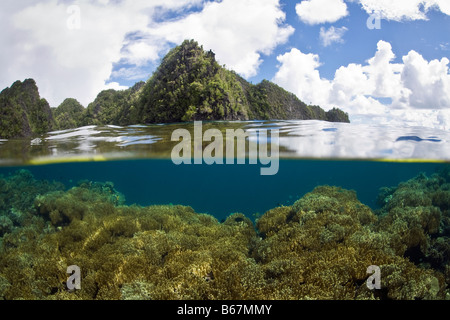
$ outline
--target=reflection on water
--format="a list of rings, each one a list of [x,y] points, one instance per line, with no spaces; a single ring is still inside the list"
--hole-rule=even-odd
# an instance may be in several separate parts
[[[228,129],[242,129],[249,133],[250,139],[254,138],[258,129],[279,130],[280,138],[280,157],[285,158],[375,159],[383,159],[404,160],[409,159],[450,160],[450,132],[428,128],[334,123],[319,121],[239,121],[237,122],[213,122],[203,123],[203,132],[214,127],[224,133]],[[58,161],[62,159],[81,160],[96,160],[130,158],[169,158],[173,148],[179,141],[170,141],[173,131],[180,128],[189,130],[193,135],[194,129],[193,123],[184,123],[180,124],[150,125],[136,125],[127,127],[109,126],[99,127],[91,126],[70,130],[52,132],[46,135],[33,139],[0,140],[0,165],[10,165],[45,162],[49,160]]]

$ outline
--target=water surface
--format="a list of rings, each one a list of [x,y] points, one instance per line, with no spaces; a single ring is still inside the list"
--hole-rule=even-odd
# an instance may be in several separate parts
[[[259,130],[278,130],[280,135],[279,146],[281,160],[278,173],[273,176],[260,176],[261,165],[193,165],[174,165],[170,157],[172,149],[179,141],[170,141],[174,130],[184,128],[194,134],[193,123],[152,125],[88,127],[50,133],[39,138],[2,141],[0,147],[0,160],[3,165],[0,173],[12,172],[20,168],[28,168],[37,178],[60,181],[70,188],[81,180],[113,182],[116,188],[125,195],[127,203],[144,206],[156,204],[179,204],[191,206],[198,212],[209,213],[221,219],[234,212],[241,212],[250,217],[280,205],[290,205],[308,192],[321,185],[338,186],[356,191],[360,200],[374,209],[378,208],[377,197],[380,188],[395,186],[423,172],[430,175],[450,160],[450,132],[425,128],[395,127],[333,123],[318,121],[251,121],[247,122],[219,122],[203,123],[203,132],[212,128],[218,129],[225,134],[227,129],[244,129],[253,140]]]

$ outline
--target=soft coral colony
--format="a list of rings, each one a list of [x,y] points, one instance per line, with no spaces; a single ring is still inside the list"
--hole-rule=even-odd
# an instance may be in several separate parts
[[[255,224],[245,216],[237,213],[230,216],[222,223],[210,215],[196,213],[192,208],[183,206],[125,206],[123,195],[116,191],[112,183],[79,182],[78,186],[66,191],[61,183],[36,180],[27,170],[0,179],[0,299],[154,299],[196,299],[269,300],[285,299],[448,299],[450,278],[450,175],[448,170],[429,177],[421,175],[396,187],[380,190],[381,209],[376,212],[359,201],[355,192],[335,187],[321,186],[307,194],[293,205],[274,208],[257,219]],[[68,292],[66,269],[70,264],[81,267],[82,290]],[[372,264],[381,268],[382,282],[381,290],[371,290],[366,286],[367,268]]]

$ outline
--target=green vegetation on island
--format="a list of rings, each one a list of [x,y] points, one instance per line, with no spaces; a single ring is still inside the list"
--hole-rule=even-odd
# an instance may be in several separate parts
[[[141,97],[140,114],[143,121],[152,123],[189,121],[196,120],[243,120],[248,119],[248,105],[245,101],[245,94],[234,73],[223,68],[216,62],[214,52],[206,52],[194,41],[186,41],[181,45],[171,50],[163,60],[160,66],[146,84]]]
[[[0,93],[0,138],[32,137],[53,130],[71,129],[87,125],[115,125],[124,126],[138,124],[225,120],[308,120],[312,119],[334,122],[349,122],[348,114],[336,108],[326,112],[318,106],[306,105],[293,94],[266,80],[256,85],[251,84],[236,73],[218,64],[212,51],[205,51],[195,40],[186,40],[181,45],[174,48],[163,58],[161,64],[146,83],[140,81],[127,90],[107,90],[100,92],[96,99],[85,108],[75,99],[67,99],[57,108],[51,109],[46,100],[40,98],[35,81],[29,78],[23,82],[18,81]]]
[[[171,50],[162,61],[160,66],[146,84],[141,95],[139,107],[139,119],[146,123],[177,122],[199,120],[286,120],[290,119],[307,120],[312,119],[337,122],[349,122],[348,115],[337,108],[327,112],[317,106],[308,106],[300,100],[293,94],[266,80],[257,85],[253,85],[234,72],[226,69],[218,64],[212,51],[206,51],[193,40],[185,40],[183,44]]]
[[[82,117],[81,125],[116,125],[123,126],[142,123],[137,116],[137,108],[139,95],[145,83],[143,82],[138,82],[131,89],[117,91],[113,89],[102,91],[93,102],[89,104]]]
[[[52,129],[55,125],[51,108],[46,100],[40,98],[39,92],[36,83],[33,79],[28,79],[23,82],[17,81],[9,88],[4,89],[0,94],[0,138],[7,139],[40,135],[45,133]]]
[[[53,110],[53,114],[55,119],[56,124],[55,129],[62,130],[77,128],[81,123],[85,109],[77,100],[72,98],[68,98],[57,108]]]

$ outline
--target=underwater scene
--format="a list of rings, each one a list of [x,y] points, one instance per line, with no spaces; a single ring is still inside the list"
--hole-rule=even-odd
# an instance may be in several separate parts
[[[449,300],[450,293],[450,133],[443,130],[397,126],[365,125],[319,121],[221,121],[214,122],[129,126],[92,126],[48,133],[37,138],[0,140],[0,300],[342,300]]]

